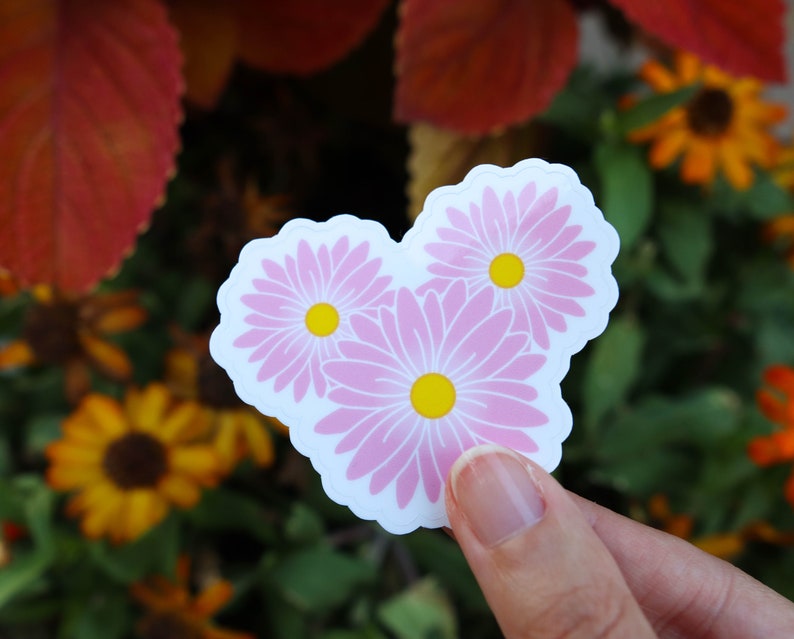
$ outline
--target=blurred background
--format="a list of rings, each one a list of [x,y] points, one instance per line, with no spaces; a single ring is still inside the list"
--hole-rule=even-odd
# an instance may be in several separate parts
[[[556,475],[569,489],[729,560],[789,598],[794,598],[794,171],[792,86],[786,75],[792,17],[780,0],[694,2],[550,0],[420,0],[270,1],[260,0],[43,0],[27,3],[0,0],[0,594],[0,638],[237,639],[248,637],[343,639],[499,637],[498,628],[456,544],[440,529],[394,536],[327,499],[312,465],[291,447],[287,427],[239,402],[225,373],[208,356],[208,338],[219,319],[214,296],[248,240],[272,235],[292,217],[322,220],[344,212],[381,222],[396,241],[406,232],[433,187],[458,183],[473,166],[487,162],[507,167],[528,156],[571,165],[622,239],[614,270],[622,294],[605,332],[574,357],[562,388],[575,420]]]

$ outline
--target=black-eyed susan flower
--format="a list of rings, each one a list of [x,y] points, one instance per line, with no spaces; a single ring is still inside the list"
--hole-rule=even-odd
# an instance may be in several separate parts
[[[702,64],[693,54],[678,52],[672,70],[655,60],[647,61],[638,74],[658,94],[668,93],[700,83],[700,88],[688,102],[671,110],[657,121],[630,134],[630,139],[637,142],[651,142],[649,164],[658,169],[669,166],[681,156],[680,176],[684,182],[695,184],[711,184],[721,171],[733,187],[740,190],[748,188],[754,180],[753,166],[770,169],[775,163],[779,144],[769,131],[771,126],[781,121],[786,115],[785,107],[765,102],[759,97],[764,86],[753,78],[735,78],[715,67]]]
[[[123,403],[104,395],[94,393],[87,395],[63,424],[63,437],[49,445],[45,452],[50,462],[47,472],[48,483],[56,490],[76,492],[67,505],[67,513],[81,518],[81,530],[87,538],[109,537],[115,543],[134,540],[160,522],[172,506],[189,509],[199,501],[202,487],[215,486],[220,473],[220,463],[213,447],[196,441],[205,435],[207,428],[201,408],[196,402],[176,402],[164,384],[154,383],[141,390],[129,389]]]
[[[138,636],[142,639],[252,639],[254,635],[220,628],[213,624],[212,617],[227,604],[233,593],[232,583],[222,579],[216,579],[194,596],[188,586],[190,567],[189,561],[183,557],[178,562],[175,582],[160,576],[155,576],[145,581],[134,583],[131,587],[131,594],[147,611],[138,625]]]
[[[0,347],[0,370],[32,365],[48,365],[61,366],[65,369],[66,393],[70,400],[76,401],[90,389],[90,372],[92,368],[111,379],[122,382],[129,380],[132,372],[132,365],[128,356],[121,348],[107,340],[106,336],[135,329],[147,320],[147,312],[139,305],[137,292],[131,291],[108,293],[97,293],[81,297],[69,297],[57,294],[47,287],[37,287],[31,291],[34,300],[26,312],[20,337]]]
[[[209,433],[226,472],[231,471],[235,465],[245,457],[251,457],[258,466],[267,467],[274,462],[274,447],[270,431],[274,429],[283,433],[288,431],[278,420],[263,415],[239,399],[227,374],[211,357],[208,350],[208,338],[204,336],[193,336],[176,333],[177,346],[167,353],[165,379],[175,396],[199,402],[210,427]]]

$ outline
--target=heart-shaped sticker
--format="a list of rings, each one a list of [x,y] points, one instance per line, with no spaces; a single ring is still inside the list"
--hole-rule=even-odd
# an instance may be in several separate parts
[[[561,460],[561,442],[569,435],[573,419],[559,389],[572,355],[603,330],[617,299],[617,286],[610,269],[619,247],[618,237],[570,168],[531,158],[505,169],[490,165],[475,167],[459,185],[438,188],[427,197],[424,210],[401,242],[393,242],[382,225],[344,214],[321,223],[300,219],[289,221],[275,237],[250,241],[217,297],[222,319],[211,338],[211,356],[227,370],[241,399],[290,426],[291,443],[312,461],[330,498],[395,533],[447,525],[443,486],[450,467],[465,449],[484,443],[495,443],[514,449],[552,471]]]

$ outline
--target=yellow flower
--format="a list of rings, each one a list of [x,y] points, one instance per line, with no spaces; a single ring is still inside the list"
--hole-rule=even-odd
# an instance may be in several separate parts
[[[189,570],[189,561],[183,557],[178,562],[176,584],[161,576],[152,577],[145,582],[139,582],[131,585],[131,594],[148,610],[138,626],[138,634],[141,639],[158,639],[167,637],[169,639],[253,639],[253,635],[219,628],[213,625],[211,619],[231,598],[233,591],[231,583],[225,580],[219,579],[207,586],[197,596],[192,596],[187,586]]]
[[[74,403],[90,389],[90,369],[94,368],[114,381],[127,381],[131,377],[132,365],[126,353],[119,347],[105,340],[104,336],[135,329],[146,321],[147,313],[138,303],[138,294],[133,291],[110,293],[99,293],[82,297],[69,297],[57,294],[47,287],[37,287],[31,291],[35,301],[28,309],[24,319],[21,337],[0,347],[0,370],[38,364],[64,366],[67,397]]]
[[[712,184],[719,169],[736,189],[743,190],[751,186],[754,178],[752,165],[770,169],[775,163],[780,144],[769,132],[769,127],[785,118],[785,106],[763,102],[759,97],[762,87],[760,82],[751,78],[735,78],[712,66],[704,65],[693,55],[680,51],[675,57],[674,68],[670,69],[656,61],[649,61],[642,68],[639,75],[657,94],[669,93],[700,82],[701,88],[687,103],[670,111],[657,121],[630,134],[629,139],[636,142],[651,141],[650,164],[657,169],[669,166],[679,157],[683,155],[680,171],[683,181],[695,184]]]
[[[213,361],[208,351],[208,338],[204,336],[191,336],[177,333],[176,338],[178,346],[167,353],[165,378],[173,393],[178,397],[199,402],[210,425],[210,436],[221,460],[225,472],[231,471],[237,463],[247,456],[251,457],[258,466],[267,467],[274,462],[274,447],[270,432],[272,428],[287,433],[287,428],[277,420],[263,415],[253,408],[243,403],[236,394],[232,383],[225,371]]]
[[[172,506],[190,508],[198,502],[203,487],[216,485],[220,472],[220,463],[212,446],[194,443],[207,432],[201,409],[195,402],[176,402],[164,385],[155,383],[142,390],[129,389],[123,404],[110,397],[95,393],[87,395],[63,424],[63,437],[49,445],[46,450],[50,465],[47,471],[47,481],[56,490],[76,492],[67,505],[67,514],[81,517],[82,534],[91,539],[106,536],[116,543],[134,540],[160,522]]]

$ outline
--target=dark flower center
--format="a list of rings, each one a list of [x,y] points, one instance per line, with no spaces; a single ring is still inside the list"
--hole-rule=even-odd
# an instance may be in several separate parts
[[[200,358],[198,366],[198,395],[201,402],[211,407],[220,409],[225,408],[238,407],[240,403],[231,380],[223,368],[217,365],[209,355]]]
[[[78,308],[75,304],[67,302],[57,302],[53,304],[38,304],[31,307],[25,317],[22,334],[23,338],[29,345],[38,361],[44,364],[62,365],[71,359],[80,355],[82,350],[78,337]]]
[[[131,432],[112,442],[106,449],[103,460],[103,468],[113,483],[122,490],[130,490],[138,488],[153,488],[168,470],[166,451],[162,443],[146,433]]]
[[[139,628],[139,636],[143,639],[202,639],[205,635],[200,629],[195,627],[177,613],[168,611],[148,614],[142,621]]]
[[[734,102],[728,93],[721,89],[709,88],[700,90],[687,106],[686,111],[689,128],[696,134],[707,137],[715,137],[724,133],[730,124],[734,113]]]

